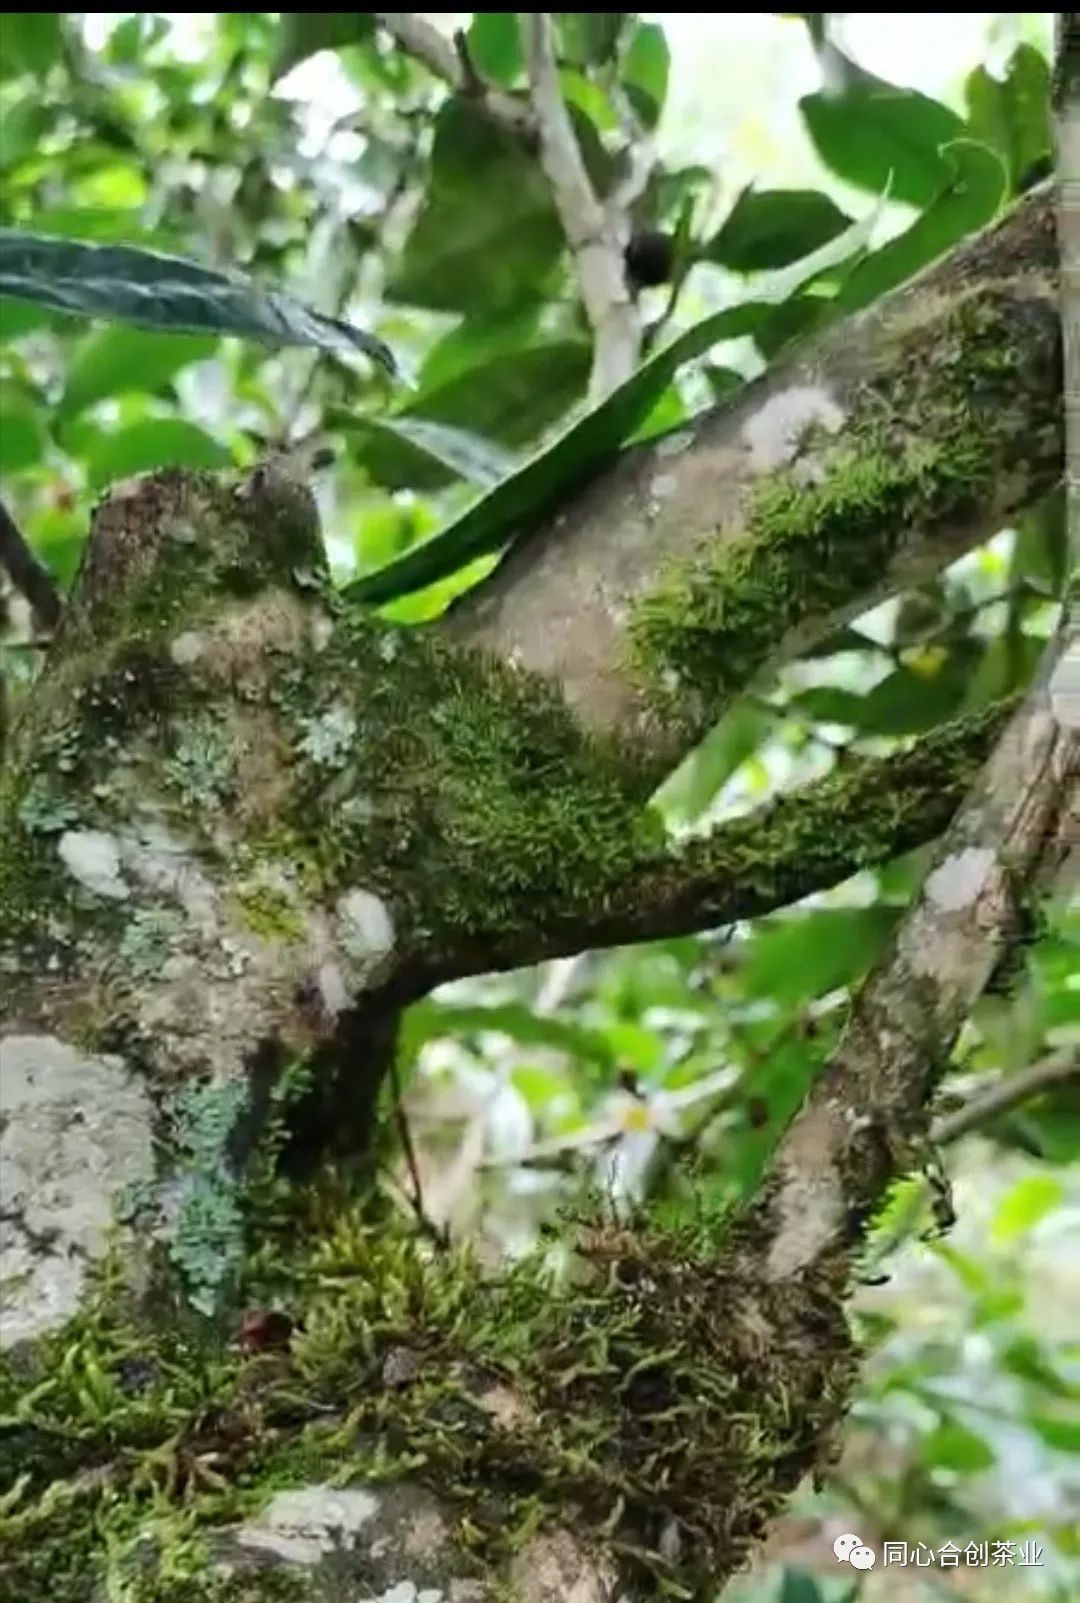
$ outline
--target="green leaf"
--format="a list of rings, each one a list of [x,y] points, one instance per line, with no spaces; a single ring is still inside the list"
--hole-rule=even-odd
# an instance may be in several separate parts
[[[91,332],[77,345],[69,363],[65,388],[59,404],[60,414],[70,415],[106,397],[134,391],[154,393],[186,365],[209,358],[218,348],[217,340],[206,335],[166,334],[120,326],[113,326]]]
[[[97,245],[0,228],[0,292],[57,310],[173,332],[202,332],[250,338],[276,345],[304,345],[342,354],[362,351],[393,372],[393,357],[383,342],[336,319],[324,317],[281,292],[256,287],[253,283],[189,260],[123,245]]]
[[[607,62],[614,52],[627,13],[554,13],[559,58],[575,66],[601,65]]]
[[[88,457],[86,465],[89,482],[94,489],[101,489],[115,480],[158,468],[173,466],[213,469],[226,465],[230,461],[229,453],[205,431],[184,419],[151,419],[138,422],[105,437]]]
[[[406,415],[457,423],[482,436],[512,447],[529,444],[564,415],[586,390],[592,353],[584,341],[561,339],[496,354],[488,361],[461,373],[437,387],[428,387],[404,409]]]
[[[42,77],[59,58],[62,46],[61,13],[5,13],[0,28],[0,77],[7,77],[22,73]]]
[[[926,1439],[923,1445],[924,1454],[929,1464],[964,1474],[975,1475],[993,1467],[997,1460],[994,1452],[983,1438],[955,1421],[947,1421],[939,1425]]]
[[[1051,1176],[1035,1174],[1018,1181],[1006,1194],[998,1206],[991,1227],[993,1240],[1000,1242],[1012,1241],[1026,1234],[1049,1213],[1063,1205],[1065,1195],[1062,1183]]]
[[[336,407],[327,413],[327,423],[354,436],[352,455],[367,471],[373,481],[389,489],[411,488],[427,491],[437,490],[460,478],[488,489],[514,470],[516,458],[491,441],[443,423],[403,415],[378,417],[353,416]]]
[[[755,190],[751,187],[743,191],[723,225],[702,253],[707,260],[739,272],[747,273],[785,266],[809,254],[850,226],[851,221],[827,195],[809,190]]]
[[[858,980],[882,949],[898,918],[896,909],[886,906],[824,909],[759,925],[750,945],[745,982],[747,994],[767,997],[787,1008]]]
[[[467,46],[470,59],[483,79],[510,87],[522,73],[523,65],[518,18],[517,13],[475,13],[467,35]]]
[[[1008,180],[1002,161],[988,146],[967,139],[955,141],[942,151],[947,176],[934,200],[907,230],[870,255],[852,271],[835,300],[833,310],[837,316],[861,308],[909,278],[969,234],[991,222],[1007,198]]]
[[[825,1597],[815,1578],[808,1573],[795,1569],[785,1567],[778,1597],[776,1603],[825,1603]]]
[[[659,24],[642,22],[637,25],[621,66],[621,81],[638,116],[647,128],[654,128],[659,120],[666,100],[670,66],[670,54],[663,28]]]
[[[345,588],[347,596],[372,604],[384,603],[444,579],[475,559],[496,552],[509,540],[536,526],[581,484],[610,462],[647,416],[682,364],[721,341],[758,332],[797,287],[860,251],[876,221],[876,211],[814,254],[759,286],[757,300],[721,310],[689,329],[643,363],[629,379],[506,480],[430,540],[372,574],[366,575]]]
[[[965,128],[959,117],[941,103],[919,93],[872,80],[860,82],[838,96],[819,91],[801,100],[800,109],[812,142],[825,163],[844,180],[880,196],[888,187],[891,198],[916,206],[925,206],[935,197],[947,175],[940,152],[942,147],[963,136]]]
[[[1017,192],[1027,177],[1051,151],[1050,108],[1050,75],[1048,63],[1039,50],[1024,42],[1013,53],[1005,80],[994,78],[981,65],[970,75],[964,88],[969,126],[972,135],[995,149],[1007,166],[1012,191]]]
[[[445,1035],[465,1036],[496,1032],[522,1045],[549,1047],[565,1053],[573,1059],[585,1059],[609,1068],[614,1065],[615,1053],[605,1034],[566,1021],[536,1014],[522,1004],[508,1003],[489,1006],[457,1006],[428,999],[410,1007],[403,1024],[402,1051],[406,1059],[412,1058],[426,1040]]]
[[[23,471],[41,460],[46,447],[46,433],[38,410],[28,396],[14,384],[0,382],[0,474],[10,474]]]
[[[1026,1421],[1036,1432],[1047,1445],[1057,1451],[1072,1455],[1080,1455],[1080,1421],[1038,1414],[1026,1416]]]
[[[373,34],[375,22],[374,13],[280,13],[279,17],[277,46],[272,70],[272,82],[280,79],[296,65],[317,52],[362,42]]]
[[[540,298],[564,249],[563,235],[545,176],[535,159],[513,136],[464,99],[452,98],[438,112],[426,196],[386,288],[387,299],[438,310],[495,316],[514,307]]]

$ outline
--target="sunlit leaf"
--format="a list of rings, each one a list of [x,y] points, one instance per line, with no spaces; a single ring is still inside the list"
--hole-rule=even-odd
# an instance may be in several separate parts
[[[169,334],[120,326],[112,326],[90,332],[75,348],[67,368],[65,386],[59,404],[60,414],[71,414],[106,397],[134,391],[152,394],[184,367],[212,356],[218,347],[218,341],[209,335]]]

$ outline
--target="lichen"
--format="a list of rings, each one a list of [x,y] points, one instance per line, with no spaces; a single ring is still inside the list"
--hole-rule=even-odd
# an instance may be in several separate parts
[[[1043,311],[1033,297],[998,287],[962,293],[952,306],[928,305],[880,349],[877,369],[855,391],[842,432],[813,431],[811,471],[798,459],[759,476],[750,484],[737,531],[716,531],[693,556],[670,566],[638,604],[630,628],[631,670],[669,715],[698,726],[716,715],[794,633],[816,627],[876,592],[897,556],[928,535],[993,503],[995,491],[1010,475],[1047,480],[1061,457],[1059,387],[1047,370],[1059,362],[1057,311],[1048,297]]]

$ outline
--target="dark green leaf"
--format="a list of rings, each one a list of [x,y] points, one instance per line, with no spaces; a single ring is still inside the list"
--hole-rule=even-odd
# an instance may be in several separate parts
[[[838,96],[819,91],[801,100],[800,108],[810,136],[821,158],[842,178],[879,196],[888,190],[891,198],[922,207],[934,198],[947,176],[940,153],[942,147],[964,135],[964,123],[944,105],[919,93],[872,81],[859,83]]]
[[[556,340],[494,355],[490,360],[461,373],[436,388],[429,387],[405,408],[406,415],[457,423],[475,433],[513,447],[529,444],[564,415],[586,390],[591,358],[590,347],[580,340]]]
[[[847,278],[834,303],[835,314],[851,312],[866,305],[906,280],[969,234],[990,223],[1007,197],[1007,174],[999,157],[985,145],[959,139],[942,152],[948,176],[933,201],[907,230],[864,259]]]
[[[410,488],[427,491],[440,489],[459,478],[488,489],[515,469],[515,457],[489,440],[443,423],[408,416],[354,417],[338,408],[327,413],[327,423],[353,435],[352,456],[365,468],[373,481],[389,489]]]
[[[22,73],[32,74],[37,77],[43,76],[59,57],[62,45],[61,13],[4,13],[0,28],[0,77],[7,77]]]
[[[482,78],[510,87],[522,72],[523,66],[518,18],[517,13],[475,13],[467,35],[467,45],[470,59]]]
[[[663,28],[659,24],[642,22],[637,25],[621,66],[621,80],[638,116],[646,127],[653,128],[659,121],[666,99],[670,65],[670,54]]]
[[[213,469],[226,465],[230,459],[227,451],[207,433],[192,423],[181,419],[153,419],[142,421],[104,437],[86,463],[89,482],[94,489],[101,489],[115,480],[158,468],[173,466]]]
[[[1007,166],[1011,189],[1015,193],[1031,170],[1047,155],[1051,147],[1050,114],[1050,72],[1044,56],[1031,45],[1023,43],[1013,53],[1005,80],[992,77],[981,65],[968,77],[965,90],[969,127],[972,135],[995,149]]]
[[[887,905],[863,908],[824,909],[763,924],[752,939],[746,974],[747,994],[768,997],[787,1008],[855,981],[870,965],[892,931],[898,913]]]
[[[209,358],[217,350],[218,342],[208,335],[166,334],[145,330],[113,326],[91,332],[77,346],[68,365],[66,384],[59,406],[60,413],[69,415],[105,397],[133,391],[153,393],[186,365]]]
[[[724,340],[758,332],[798,285],[860,251],[876,218],[864,219],[812,257],[774,278],[770,297],[727,308],[695,325],[648,359],[632,377],[523,466],[515,476],[503,482],[438,535],[377,572],[364,576],[346,588],[350,597],[376,604],[392,600],[445,578],[476,558],[498,551],[509,540],[538,525],[574,489],[610,462],[647,416],[682,364]]]
[[[704,250],[704,258],[736,271],[746,273],[786,266],[815,250],[849,226],[851,221],[827,195],[811,190],[754,190],[750,188],[743,192],[717,234]]]
[[[22,298],[57,310],[164,330],[235,335],[278,345],[305,345],[340,353],[362,351],[393,372],[393,358],[383,342],[338,320],[324,317],[279,291],[259,288],[238,276],[228,275],[193,261],[121,245],[95,245],[0,228],[0,293]]]
[[[600,65],[608,61],[614,52],[626,13],[555,13],[557,45],[560,58],[574,66]]]
[[[458,97],[449,101],[438,114],[426,197],[386,288],[388,299],[434,309],[495,316],[513,307],[539,298],[563,251],[563,235],[546,179],[534,157],[511,135],[493,123],[479,108]]]
[[[963,650],[958,643],[933,673],[916,671],[910,667],[902,667],[882,680],[863,700],[862,712],[857,725],[862,731],[884,735],[920,734],[956,713],[966,692],[972,668],[972,653],[979,650],[974,643],[965,643]],[[931,657],[928,667],[935,664]]]
[[[281,78],[294,66],[317,52],[361,42],[370,37],[374,29],[375,15],[368,13],[280,13],[277,45],[272,74],[273,81]]]

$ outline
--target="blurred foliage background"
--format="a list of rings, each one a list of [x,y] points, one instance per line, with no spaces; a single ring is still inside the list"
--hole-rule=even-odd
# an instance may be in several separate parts
[[[63,318],[24,301],[0,300],[0,480],[5,501],[62,583],[74,575],[94,500],[110,482],[158,465],[245,466],[274,444],[330,443],[334,463],[315,478],[333,570],[344,580],[376,569],[446,524],[581,413],[591,352],[557,218],[534,158],[380,34],[371,14],[9,14],[0,23],[0,225],[84,240],[147,245],[243,272],[382,336],[405,369],[399,382],[361,360]],[[685,941],[580,957],[539,970],[447,986],[407,1015],[397,1076],[412,1150],[389,1153],[384,1184],[406,1205],[419,1179],[425,1215],[495,1255],[525,1251],[585,1178],[602,1180],[620,1203],[708,1209],[748,1194],[781,1128],[838,1036],[846,1004],[916,885],[925,859],[918,853],[775,916]],[[938,1238],[924,1182],[901,1185],[879,1223],[852,1311],[870,1354],[839,1468],[823,1489],[802,1488],[752,1575],[728,1588],[725,1603],[1080,1597],[1080,1092],[1075,1078],[966,1132],[944,1149],[959,1220]],[[679,238],[676,282],[643,292],[659,344],[722,308],[775,291],[778,275],[863,218],[873,282],[887,288],[979,226],[1050,169],[1047,56],[1052,14],[838,14],[826,40],[820,14],[558,14],[562,83],[595,182],[614,182],[629,138],[655,137],[658,157],[636,221]],[[739,703],[660,793],[672,830],[698,830],[863,751],[883,751],[1028,680],[1053,624],[1066,575],[1062,506],[1055,497],[920,590],[890,599]],[[1078,910],[1051,905],[971,1019],[942,1092],[945,1112],[1044,1059],[1076,1064],[1080,1037]],[[678,369],[640,433],[670,429],[758,374],[790,339],[821,322],[845,281],[827,276],[783,299],[765,334],[713,346]],[[462,28],[476,71],[509,91],[523,84],[514,14],[433,14],[442,29]],[[1035,1541],[1039,1564],[881,1565],[882,1543]],[[15,695],[41,658],[16,597],[4,598],[0,672]],[[835,1561],[832,1540],[849,1530],[879,1549],[878,1568],[860,1575]],[[405,621],[431,616],[478,568],[391,607]]]

